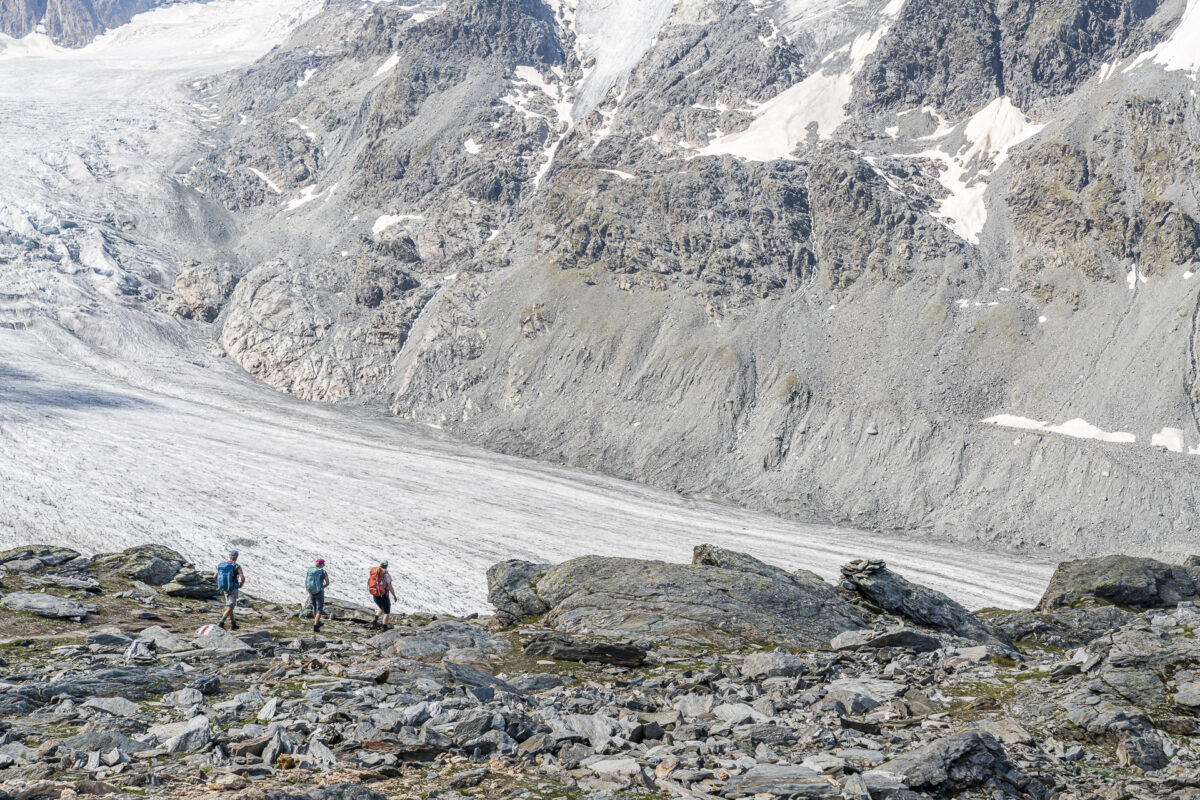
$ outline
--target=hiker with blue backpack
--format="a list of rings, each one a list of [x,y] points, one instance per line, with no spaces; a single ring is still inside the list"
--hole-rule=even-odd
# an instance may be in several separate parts
[[[324,591],[326,587],[330,585],[328,574],[324,567],[326,561],[322,558],[317,558],[314,567],[310,567],[307,571],[305,585],[310,596],[314,617],[313,632],[319,632],[322,624],[321,619],[323,613],[325,598]]]
[[[228,560],[219,564],[213,575],[219,590],[223,592],[225,601],[225,611],[218,624],[220,628],[224,629],[227,618],[233,631],[239,627],[234,615],[234,611],[238,600],[239,591],[245,580],[242,568],[237,564],[238,552],[234,550],[229,553]]]

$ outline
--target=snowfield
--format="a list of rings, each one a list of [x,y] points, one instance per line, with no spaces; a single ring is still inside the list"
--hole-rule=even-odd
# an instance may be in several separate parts
[[[465,613],[487,610],[483,570],[505,557],[555,561],[587,553],[689,560],[692,546],[705,541],[746,551],[777,564],[812,569],[832,580],[841,564],[854,557],[881,557],[905,575],[975,607],[1033,605],[1053,570],[1047,560],[786,521],[572,470],[491,454],[400,423],[347,409],[305,404],[258,384],[213,350],[209,326],[181,322],[154,309],[152,289],[166,290],[182,262],[217,252],[212,208],[175,179],[214,121],[211,112],[186,91],[187,81],[255,59],[318,9],[317,0],[218,0],[159,9],[77,51],[62,51],[39,37],[0,40],[0,227],[0,548],[44,540],[96,553],[148,542],[168,544],[207,568],[231,545],[241,550],[251,592],[283,600],[300,598],[304,568],[319,555],[330,562],[334,596],[362,601],[367,566],[389,557],[405,608]],[[596,88],[619,82],[644,41],[620,48],[599,29],[585,46],[597,55]],[[378,218],[374,231],[417,216],[391,215]]]

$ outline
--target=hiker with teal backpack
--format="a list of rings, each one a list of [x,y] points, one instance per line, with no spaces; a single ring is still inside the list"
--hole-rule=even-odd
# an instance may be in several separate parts
[[[324,567],[326,561],[322,558],[317,558],[314,567],[310,567],[306,574],[305,586],[310,596],[314,617],[313,631],[318,633],[322,625],[321,618],[323,613],[325,600],[324,589],[331,584],[328,575]]]
[[[219,564],[213,576],[217,583],[218,589],[223,592],[225,601],[225,611],[217,625],[223,629],[228,618],[231,630],[237,630],[239,626],[234,615],[240,589],[244,584],[245,579],[241,566],[237,564],[238,552],[234,550],[229,553],[228,560]]]

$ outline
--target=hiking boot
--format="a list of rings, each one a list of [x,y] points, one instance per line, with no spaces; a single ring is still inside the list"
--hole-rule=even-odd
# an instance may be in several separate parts
[[[369,626],[371,629],[375,629],[379,628],[379,621],[378,617],[374,617]]]
[[[223,617],[217,624],[219,628],[224,629],[225,629],[226,625],[226,621]]]
[[[314,623],[312,627],[312,631],[315,632],[319,632],[320,628],[319,624]]]
[[[233,630],[237,630],[239,629],[239,625],[235,620],[231,620],[230,623],[230,628]]]
[[[390,631],[393,627],[389,624],[384,624],[386,625],[382,625],[382,629],[385,631]]]

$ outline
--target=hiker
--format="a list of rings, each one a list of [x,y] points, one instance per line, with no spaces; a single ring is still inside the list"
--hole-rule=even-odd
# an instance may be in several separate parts
[[[375,603],[379,609],[371,624],[372,628],[382,627],[383,630],[391,630],[388,624],[391,607],[391,600],[396,599],[391,577],[388,571],[388,560],[382,560],[380,565],[371,569],[368,585],[369,590]]]
[[[219,564],[212,577],[216,580],[218,589],[223,592],[225,601],[225,611],[218,624],[220,628],[224,629],[227,618],[233,631],[239,627],[234,615],[240,589],[244,584],[245,578],[241,567],[237,563],[238,551],[233,550],[229,552],[228,560]]]
[[[317,558],[314,567],[310,567],[307,571],[305,585],[311,599],[314,617],[313,632],[319,632],[322,624],[321,619],[324,609],[325,598],[324,589],[330,585],[328,574],[324,567],[326,561],[322,558]]]

